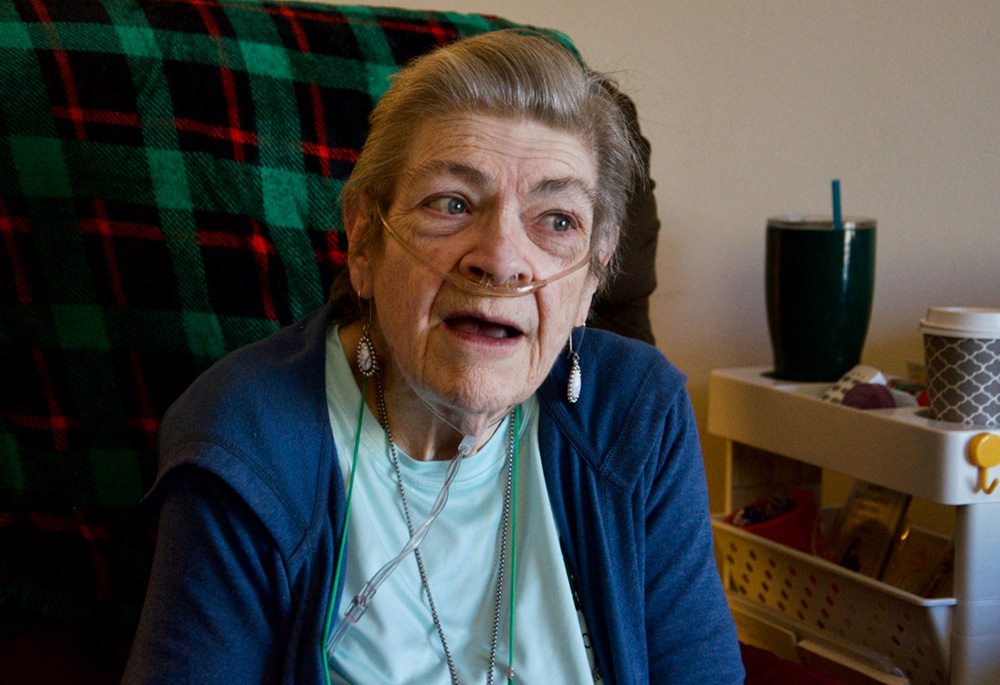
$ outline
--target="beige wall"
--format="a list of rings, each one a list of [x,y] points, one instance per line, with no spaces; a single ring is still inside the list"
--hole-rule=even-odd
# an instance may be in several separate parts
[[[709,369],[771,363],[762,283],[765,217],[788,212],[829,212],[830,179],[841,178],[845,214],[873,215],[879,222],[876,300],[864,360],[891,373],[903,374],[905,361],[922,358],[917,322],[930,304],[1000,305],[1000,3],[984,0],[813,0],[546,0],[396,0],[377,4],[498,14],[513,20],[561,29],[573,38],[592,67],[620,73],[620,82],[638,104],[643,129],[653,146],[653,171],[663,226],[658,255],[659,288],[652,302],[654,329],[661,350],[686,373],[700,423],[705,419]],[[703,436],[714,508],[722,507],[721,441]]]

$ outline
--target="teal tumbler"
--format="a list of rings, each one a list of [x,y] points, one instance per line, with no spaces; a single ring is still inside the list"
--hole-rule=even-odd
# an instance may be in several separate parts
[[[830,218],[794,216],[782,216],[768,219],[766,242],[766,299],[768,323],[774,358],[774,377],[781,379],[808,382],[834,382],[859,362],[868,328],[872,306],[875,274],[876,220],[863,218],[847,218],[842,221],[843,228],[837,229]]]

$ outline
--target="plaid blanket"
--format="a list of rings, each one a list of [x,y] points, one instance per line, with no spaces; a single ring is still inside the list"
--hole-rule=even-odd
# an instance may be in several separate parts
[[[157,427],[165,410],[198,374],[227,352],[265,336],[322,304],[331,282],[346,258],[337,196],[365,137],[367,115],[400,63],[450,40],[512,24],[495,17],[357,7],[229,0],[0,0],[0,639],[42,614],[106,635],[131,635],[145,589],[153,532],[136,506],[154,477]]]

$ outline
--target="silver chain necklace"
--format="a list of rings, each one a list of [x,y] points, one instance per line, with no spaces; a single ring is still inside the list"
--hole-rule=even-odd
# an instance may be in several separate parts
[[[507,474],[500,530],[498,532],[497,546],[499,558],[489,665],[487,675],[487,684],[492,685],[495,668],[505,570],[506,545],[513,487],[513,470],[512,463],[515,437],[515,420],[511,413],[508,435],[506,468]],[[395,444],[388,421],[380,375],[375,373],[376,404],[379,422],[386,433],[391,460],[396,476],[409,534],[412,536],[414,531]],[[443,649],[453,685],[461,685],[457,672],[434,602],[419,547],[414,550],[422,584],[426,592],[434,624],[441,640]],[[508,669],[508,675],[512,676],[511,669]]]

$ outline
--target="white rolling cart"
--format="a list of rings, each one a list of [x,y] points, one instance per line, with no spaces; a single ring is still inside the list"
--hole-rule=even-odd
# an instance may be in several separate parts
[[[717,554],[735,614],[750,605],[803,639],[815,637],[833,644],[850,643],[890,659],[913,683],[1000,684],[1000,487],[993,495],[986,492],[1000,475],[1000,467],[988,472],[1000,459],[1000,429],[984,429],[926,419],[919,408],[858,410],[821,401],[819,397],[831,384],[806,384],[774,380],[764,367],[713,371],[709,387],[708,432],[727,439],[726,512],[784,489],[812,489],[817,495],[824,468],[956,508],[954,598],[927,600],[717,521],[713,521]]]

